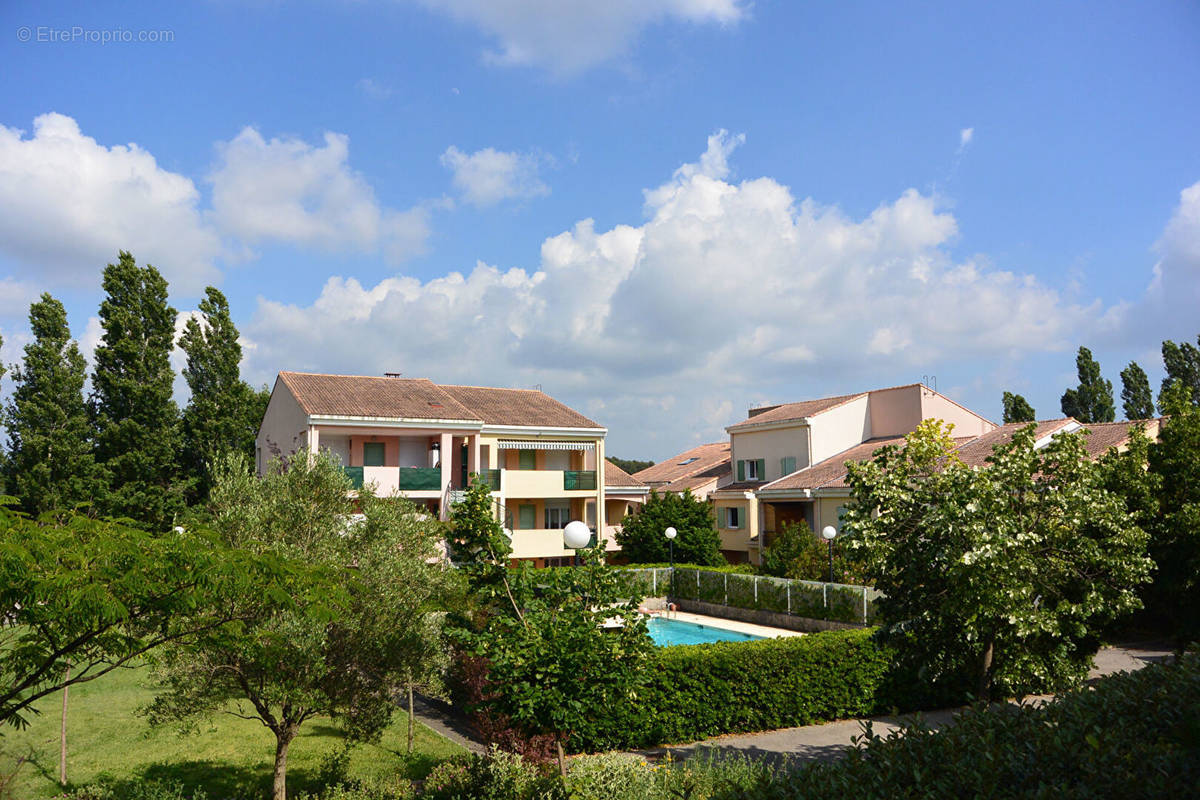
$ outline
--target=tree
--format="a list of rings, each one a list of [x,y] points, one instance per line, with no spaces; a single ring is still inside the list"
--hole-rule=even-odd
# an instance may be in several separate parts
[[[159,536],[113,522],[72,514],[32,518],[0,505],[0,618],[6,621],[0,628],[0,724],[23,726],[36,700],[70,685],[91,681],[163,644],[215,630],[240,617],[225,602],[231,596],[250,595],[258,608],[291,601],[287,598],[306,589],[308,576],[289,563],[227,548],[205,532],[182,531]],[[333,587],[319,586],[318,595],[327,594]]]
[[[60,302],[48,294],[42,294],[40,301],[31,304],[29,317],[34,340],[25,347],[23,364],[15,368],[13,375],[15,387],[4,414],[9,434],[10,455],[7,464],[7,485],[20,500],[23,510],[34,515],[53,510],[68,510],[93,499],[100,485],[89,436],[90,428],[83,391],[87,366],[75,341],[71,339],[64,308]]]
[[[236,706],[230,713],[261,722],[276,736],[273,798],[285,800],[288,749],[303,725],[317,715],[331,715],[343,720],[353,738],[375,738],[390,719],[394,699],[423,659],[430,657],[428,633],[432,614],[452,577],[437,557],[441,526],[403,498],[378,498],[367,487],[351,497],[349,481],[333,457],[299,455],[285,463],[275,460],[263,479],[251,475],[244,455],[231,453],[218,459],[210,501],[214,528],[228,546],[266,556],[296,560],[320,571],[344,588],[340,595],[299,599],[288,608],[251,615],[238,631],[224,631],[166,648],[156,655],[162,687],[149,711],[152,722],[187,721]],[[234,608],[255,608],[253,595],[232,600]]]
[[[1036,418],[1034,409],[1023,396],[1005,391],[1002,396],[1003,408],[1003,424],[1022,422],[1033,422]]]
[[[763,549],[761,574],[802,580],[827,581],[829,576],[829,545],[823,538],[819,537],[804,523],[787,523],[771,537],[768,545]],[[860,583],[864,575],[864,565],[842,546],[835,545],[833,563],[834,581],[842,583]]]
[[[217,456],[226,451],[242,452],[253,463],[256,435],[265,407],[261,402],[260,395],[241,379],[239,366],[242,352],[225,295],[213,287],[207,287],[205,298],[199,303],[200,319],[189,317],[178,343],[188,358],[183,374],[192,394],[182,416],[183,448],[181,462],[186,472],[195,477],[192,500],[203,503],[211,487],[211,470]]]
[[[153,266],[138,267],[130,253],[122,251],[118,263],[106,266],[102,284],[107,295],[100,307],[100,322],[105,334],[96,350],[91,414],[95,428],[96,456],[107,478],[107,490],[99,499],[100,510],[112,516],[125,517],[153,529],[166,530],[183,509],[182,489],[178,484],[177,457],[180,444],[178,410],[172,398],[174,376],[169,359],[174,343],[175,310],[167,304],[167,283]]]
[[[1080,346],[1076,360],[1079,385],[1076,389],[1068,389],[1061,398],[1061,409],[1064,414],[1085,423],[1112,422],[1115,418],[1115,409],[1111,382],[1102,377],[1099,365],[1094,359],[1090,349]]]
[[[633,474],[654,465],[655,461],[621,459],[609,456],[608,460],[629,474]]]
[[[648,500],[638,512],[625,516],[615,537],[624,554],[632,563],[663,563],[668,561],[670,550],[668,541],[663,534],[667,527],[674,527],[678,533],[674,543],[675,562],[708,566],[718,566],[727,563],[720,551],[720,538],[715,528],[711,504],[691,496],[690,489],[681,495],[669,492],[661,494],[652,489]]]
[[[1103,488],[1101,471],[1089,460],[1080,434],[1063,434],[1036,450],[1033,424],[1017,432],[1008,444],[997,445],[986,469],[972,469],[955,458],[949,429],[930,419],[908,436],[904,447],[883,447],[872,461],[850,465],[849,481],[854,499],[845,516],[851,546],[865,555],[877,588],[885,594],[878,604],[886,624],[885,637],[896,645],[900,660],[933,683],[954,684],[973,676],[978,698],[987,701],[995,689],[1004,694],[1055,690],[1081,681],[1099,644],[1097,633],[1104,624],[1138,607],[1136,587],[1148,578],[1151,563],[1145,554],[1147,536],[1129,517],[1119,496]]]
[[[1148,419],[1154,416],[1154,404],[1147,375],[1136,361],[1132,361],[1121,373],[1122,387],[1121,395],[1125,417],[1129,420],[1141,420]]]
[[[1173,383],[1179,382],[1188,392],[1191,405],[1200,406],[1200,348],[1185,342],[1178,344],[1170,340],[1162,342],[1162,356],[1166,373],[1161,385],[1159,403],[1160,413],[1168,413],[1164,407],[1164,396]],[[1196,342],[1200,345],[1200,335]]]

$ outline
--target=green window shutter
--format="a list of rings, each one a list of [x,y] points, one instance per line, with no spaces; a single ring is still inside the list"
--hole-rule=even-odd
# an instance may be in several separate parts
[[[738,481],[745,481],[745,460],[737,460],[737,477]]]
[[[765,459],[757,459],[757,477],[759,481],[765,481]]]
[[[518,507],[518,524],[519,529],[535,529],[535,506],[526,504],[523,504]]]
[[[796,470],[796,461],[795,457],[785,457],[781,459],[781,474],[786,475],[790,474]]]
[[[536,455],[535,450],[523,449],[519,451],[519,469],[524,470],[534,470],[536,467]]]
[[[368,442],[363,444],[363,466],[384,466],[385,460],[385,445],[381,442]]]

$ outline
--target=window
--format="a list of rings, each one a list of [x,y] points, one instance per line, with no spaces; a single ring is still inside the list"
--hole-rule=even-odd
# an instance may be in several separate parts
[[[725,509],[726,515],[726,523],[725,527],[729,529],[741,529],[741,509],[737,507],[728,507]]]
[[[522,449],[518,451],[519,464],[518,468],[522,470],[532,470],[536,469],[536,451],[528,449]]]
[[[677,463],[681,466],[688,465],[698,460],[698,457],[691,457],[687,459]]]
[[[836,511],[837,515],[837,523],[836,527],[839,535],[843,534],[843,519],[847,510],[846,506],[838,506]]]
[[[363,446],[363,466],[384,466],[385,458],[385,445],[381,442],[366,442]]]
[[[518,507],[518,529],[526,530],[535,528],[536,522],[536,510],[534,505],[530,504],[523,504]]]
[[[738,460],[737,465],[737,477],[738,481],[761,481],[765,480],[765,459],[758,459],[756,460]]]
[[[545,518],[545,529],[563,529],[569,521],[570,513],[570,508],[569,501],[546,501],[544,516]]]
[[[796,471],[796,457],[785,457],[781,459],[781,475],[788,475]]]

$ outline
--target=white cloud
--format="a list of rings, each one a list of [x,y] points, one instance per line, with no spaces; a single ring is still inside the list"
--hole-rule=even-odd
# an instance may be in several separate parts
[[[974,128],[972,127],[961,129],[960,134],[960,144],[957,151],[961,154],[972,141],[974,136]]]
[[[550,188],[539,179],[538,172],[543,158],[535,154],[498,151],[490,147],[468,154],[451,145],[441,156],[441,163],[453,172],[452,184],[461,192],[465,202],[482,207],[494,205],[506,199],[525,199],[549,194]]]
[[[1152,302],[1166,307],[1170,314],[1194,325],[1200,303],[1200,181],[1181,191],[1179,203],[1154,248],[1160,257],[1154,268],[1154,278],[1148,294]]]
[[[364,77],[357,82],[356,87],[362,94],[374,100],[382,100],[392,95],[392,88],[370,77]]]
[[[497,40],[499,47],[484,53],[485,61],[505,66],[543,66],[561,75],[575,73],[623,54],[645,28],[659,22],[730,25],[744,18],[750,4],[745,0],[606,0],[600,3],[589,0],[418,0],[428,8],[445,13],[459,21],[471,24]]]
[[[249,244],[276,241],[335,252],[373,252],[382,247],[391,260],[396,261],[422,252],[428,232],[427,214],[419,209],[402,212],[381,207],[370,184],[348,165],[349,139],[344,134],[325,133],[323,146],[314,146],[295,138],[264,138],[255,128],[247,127],[229,142],[218,145],[218,164],[212,175],[212,215],[219,228]]]
[[[220,277],[213,260],[221,253],[220,239],[199,210],[200,195],[190,178],[160,168],[153,156],[135,144],[106,147],[82,133],[74,118],[50,112],[34,119],[32,138],[22,131],[0,125],[0,251],[15,260],[23,274],[37,276],[40,285],[98,286],[103,265],[116,260],[119,250],[130,250],[141,263],[154,263],[177,290],[192,294]]]
[[[742,139],[718,132],[698,162],[682,166],[664,185],[645,191],[646,222],[598,231],[590,219],[544,241],[536,270],[500,270],[480,262],[466,275],[455,273],[425,283],[403,276],[366,287],[351,279],[331,278],[311,307],[262,302],[246,331],[257,346],[249,362],[256,381],[268,379],[278,368],[378,373],[391,369],[444,381],[526,386],[541,383],[554,395],[597,417],[614,432],[611,450],[665,456],[699,440],[713,440],[735,417],[730,411],[756,399],[794,399],[865,388],[943,368],[974,372],[988,359],[1069,347],[1121,311],[1071,303],[1033,277],[991,268],[982,258],[955,262],[947,251],[957,235],[957,222],[930,197],[911,189],[859,220],[808,198],[797,202],[789,188],[767,177],[733,183],[728,158]]]
[[[23,318],[27,317],[30,305],[36,300],[40,292],[32,283],[15,279],[11,277],[0,278],[0,318]]]

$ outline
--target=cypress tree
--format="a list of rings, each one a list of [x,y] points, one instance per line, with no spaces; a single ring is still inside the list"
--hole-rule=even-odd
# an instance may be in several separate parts
[[[1023,396],[1005,391],[1002,396],[1003,410],[1003,424],[1021,422],[1033,422],[1036,418],[1034,409]]]
[[[24,362],[13,370],[14,391],[5,411],[10,453],[6,468],[8,489],[20,499],[24,511],[33,514],[71,508],[94,499],[101,487],[91,447],[89,419],[83,393],[87,364],[70,334],[64,305],[47,293],[43,293],[40,300],[31,305],[29,317],[34,340],[24,348]]]
[[[260,394],[241,380],[239,367],[242,351],[226,297],[214,287],[207,287],[205,297],[198,306],[203,319],[190,318],[178,343],[188,356],[183,375],[191,391],[191,398],[183,413],[182,423],[184,443],[182,461],[184,469],[196,479],[193,500],[206,500],[212,482],[211,468],[217,456],[225,452],[242,452],[250,464],[254,463],[254,442],[265,406]]]
[[[1095,361],[1090,350],[1081,346],[1078,351],[1076,363],[1079,385],[1076,389],[1068,389],[1061,398],[1061,409],[1064,414],[1084,423],[1110,422],[1115,419],[1115,408],[1111,383],[1102,377],[1099,364]]]
[[[1164,409],[1164,400],[1172,384],[1178,381],[1187,390],[1193,406],[1200,406],[1200,349],[1187,342],[1178,345],[1169,339],[1162,343],[1162,355],[1166,373],[1161,385],[1159,399],[1160,413],[1167,413]],[[1200,335],[1196,341],[1200,345]]]
[[[1127,420],[1137,420],[1148,419],[1154,416],[1154,405],[1148,378],[1145,372],[1135,361],[1131,361],[1129,365],[1121,373],[1123,410]]]
[[[153,266],[138,267],[132,255],[122,250],[117,264],[109,264],[104,271],[103,287],[107,295],[100,307],[100,319],[104,334],[96,350],[91,407],[95,429],[97,458],[103,467],[108,486],[101,509],[110,516],[130,518],[151,529],[166,529],[184,508],[176,461],[180,443],[178,409],[172,397],[174,375],[169,359],[174,342],[175,310],[167,302],[167,282]]]

